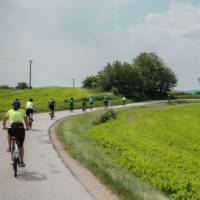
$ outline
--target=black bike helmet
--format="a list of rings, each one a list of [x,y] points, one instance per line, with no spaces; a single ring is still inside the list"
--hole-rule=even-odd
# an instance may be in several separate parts
[[[21,104],[19,99],[15,99],[12,101],[12,105],[14,110],[18,110],[19,109]]]
[[[30,97],[29,100],[31,103],[33,100],[33,98]]]

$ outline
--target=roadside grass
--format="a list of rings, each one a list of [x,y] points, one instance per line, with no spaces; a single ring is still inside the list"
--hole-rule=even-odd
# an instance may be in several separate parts
[[[94,106],[98,107],[103,105],[103,96],[105,95],[109,97],[112,101],[112,105],[116,105],[121,104],[121,97],[113,95],[112,93],[106,92],[108,93],[103,93],[95,90],[79,88],[32,88],[34,89],[18,90],[10,90],[0,89],[0,119],[4,113],[11,107],[11,103],[14,98],[18,98],[20,99],[22,103],[22,107],[25,107],[25,105],[29,97],[32,97],[34,100],[35,110],[36,108],[37,112],[41,112],[48,111],[48,107],[47,105],[48,101],[50,98],[54,98],[56,102],[56,110],[60,110],[69,109],[69,100],[72,96],[73,97],[75,101],[75,109],[80,108],[81,108],[82,100],[83,97],[90,98],[88,97],[92,97],[95,99]],[[127,100],[127,102],[131,102],[131,100]]]
[[[144,106],[136,108],[128,108],[117,110],[117,118],[95,126],[94,121],[100,116],[102,111],[75,116],[68,118],[56,127],[58,137],[64,145],[67,152],[74,158],[78,160],[98,177],[113,190],[117,192],[122,198],[127,200],[140,199],[160,199],[165,198],[155,190],[163,192],[169,199],[174,199],[178,200],[183,199],[200,199],[200,136],[199,132],[200,128],[200,103],[189,103],[185,104],[181,102],[180,104],[172,104]]]
[[[200,99],[200,93],[192,93],[186,92],[172,91],[170,94],[171,98],[174,99]]]
[[[57,135],[59,139],[64,146],[65,150],[75,159],[79,160],[81,164],[87,168],[105,184],[113,191],[117,193],[122,199],[131,200],[157,200],[166,199],[162,194],[133,174],[130,170],[115,164],[117,163],[113,159],[109,154],[107,150],[102,146],[97,144],[95,140],[93,140],[91,136],[90,131],[96,124],[97,120],[106,112],[103,110],[92,113],[87,113],[77,116],[72,116],[63,121],[56,126]],[[138,110],[140,108],[133,108]],[[109,121],[113,121],[112,119]]]

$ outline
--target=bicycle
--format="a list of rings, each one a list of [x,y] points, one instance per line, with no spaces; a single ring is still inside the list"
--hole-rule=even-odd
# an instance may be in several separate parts
[[[11,139],[11,145],[10,147],[12,165],[11,163],[12,167],[13,165],[14,176],[16,179],[17,175],[17,166],[21,167],[25,167],[22,164],[22,159],[20,155],[20,151],[19,142],[20,142],[16,136],[12,135],[11,137],[10,135]],[[14,133],[13,131],[17,131],[18,133],[22,131],[23,133],[25,130],[23,127],[21,127],[16,129],[11,127],[11,128],[4,127],[6,128],[3,128],[9,132],[12,132],[13,135]],[[30,130],[27,128],[26,130]]]
[[[55,117],[54,112],[53,108],[52,110],[51,108],[49,113],[51,120]]]
[[[14,172],[14,176],[16,179],[17,175],[17,167],[20,163],[21,158],[20,156],[18,142],[17,142],[15,137],[12,137],[11,140],[11,158],[13,163],[12,163]]]
[[[29,113],[28,118],[28,120],[29,128],[32,129],[33,117],[32,113]]]

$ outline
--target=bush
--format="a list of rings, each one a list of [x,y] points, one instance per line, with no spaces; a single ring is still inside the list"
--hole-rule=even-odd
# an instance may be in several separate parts
[[[115,119],[117,115],[117,113],[113,110],[111,109],[105,112],[101,113],[100,114],[97,118],[98,119],[94,121],[94,124],[98,125],[99,124],[104,123],[112,119]]]
[[[84,79],[82,83],[84,88],[96,88],[97,86],[97,76],[89,76],[87,77],[86,77],[85,81]]]
[[[19,82],[15,88],[16,89],[21,89],[21,90],[29,88],[26,82]]]
[[[119,92],[117,88],[116,87],[112,87],[111,92],[115,95],[119,95]]]
[[[9,85],[0,85],[0,89],[12,89],[14,88],[7,86]]]

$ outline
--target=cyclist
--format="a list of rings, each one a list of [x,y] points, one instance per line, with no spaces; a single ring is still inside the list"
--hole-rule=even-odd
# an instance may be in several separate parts
[[[70,112],[73,112],[74,108],[74,100],[72,96],[70,99],[69,105],[70,103]]]
[[[17,140],[19,147],[19,151],[21,159],[20,161],[20,165],[21,167],[25,167],[24,159],[24,149],[23,145],[25,137],[25,133],[24,124],[25,123],[26,130],[28,130],[28,121],[24,110],[19,108],[21,104],[19,99],[14,99],[12,103],[13,108],[9,110],[8,111],[5,115],[3,119],[3,128],[6,129],[6,123],[8,119],[10,123],[10,127],[8,130],[8,147],[7,152],[10,152],[11,150],[11,137],[15,137]]]
[[[93,97],[90,97],[89,100],[90,108],[92,111],[93,107],[94,101]]]
[[[123,96],[122,101],[122,105],[125,105],[126,103],[126,98],[127,97]]]
[[[87,99],[84,97],[82,100],[82,111],[84,111],[82,112],[87,111]]]
[[[54,112],[55,107],[56,105],[55,100],[52,99],[54,98],[51,98],[48,103],[49,111],[50,116],[52,113],[52,117],[55,117]]]
[[[31,98],[30,97],[26,104],[26,113],[27,117],[30,117],[30,115],[34,116],[33,115],[34,110],[33,99]],[[31,119],[33,122],[33,117]]]
[[[108,108],[108,105],[109,101],[107,97],[108,96],[104,96],[103,103],[104,101],[104,107],[107,108]]]

